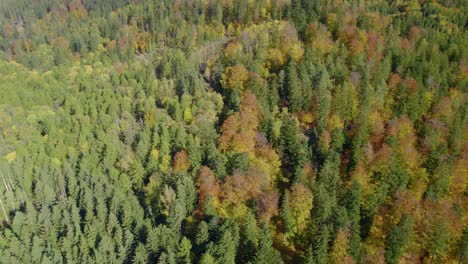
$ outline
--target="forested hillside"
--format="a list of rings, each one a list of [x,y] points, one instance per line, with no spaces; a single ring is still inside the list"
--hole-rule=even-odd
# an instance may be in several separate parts
[[[466,263],[468,259],[468,142],[465,135],[468,130],[468,5],[467,0],[169,0],[0,0],[0,263],[247,263],[258,264],[295,263]]]

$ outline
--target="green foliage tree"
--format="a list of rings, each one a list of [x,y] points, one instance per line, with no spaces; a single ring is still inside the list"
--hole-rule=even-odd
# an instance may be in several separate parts
[[[280,148],[283,153],[283,169],[288,176],[291,182],[292,181],[300,176],[307,157],[306,152],[303,145],[300,140],[300,133],[297,120],[293,117],[286,113],[284,113],[282,119],[281,133],[280,144]]]
[[[252,263],[260,264],[273,263],[283,263],[280,256],[279,252],[275,249],[274,249],[272,244],[273,244],[271,237],[270,232],[267,227],[265,227],[261,230],[259,242],[259,247],[254,259]]]
[[[286,76],[284,85],[287,87],[283,90],[287,90],[287,97],[289,105],[289,109],[292,113],[296,113],[300,111],[302,107],[302,90],[301,85],[297,71],[295,63],[291,60],[290,60],[287,67]]]
[[[328,73],[326,69],[322,69],[320,77],[317,88],[316,107],[317,130],[320,135],[327,127],[327,122],[330,111],[331,99],[331,94],[329,88],[329,77]]]
[[[387,243],[385,254],[385,258],[388,263],[397,263],[401,257],[405,252],[412,240],[413,236],[413,221],[410,215],[405,215],[393,230],[388,238]]]

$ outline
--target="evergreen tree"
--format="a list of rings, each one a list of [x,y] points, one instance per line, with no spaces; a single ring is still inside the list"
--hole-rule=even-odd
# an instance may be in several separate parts
[[[259,241],[259,234],[255,216],[249,211],[246,216],[245,221],[242,226],[240,249],[239,250],[239,255],[237,260],[243,263],[248,263],[252,258],[255,254]]]
[[[440,220],[436,221],[433,227],[433,232],[431,240],[429,245],[429,249],[431,262],[439,263],[443,263],[443,257],[447,247],[449,244],[449,229],[447,220],[444,216]]]
[[[261,232],[260,235],[259,243],[259,247],[252,263],[259,264],[265,264],[270,263],[278,264],[283,263],[280,256],[279,252],[275,249],[273,247],[270,232],[267,227],[264,227]]]
[[[344,202],[350,218],[350,226],[349,249],[349,254],[354,257],[355,261],[359,259],[360,247],[361,240],[360,231],[360,214],[361,192],[361,188],[359,182],[353,182],[353,183],[345,198]]]
[[[413,233],[413,221],[410,215],[405,215],[393,230],[388,238],[386,246],[385,258],[388,263],[397,263],[408,247],[412,239]]]
[[[199,245],[199,246],[208,241],[209,237],[209,229],[208,224],[204,221],[203,221],[198,225],[198,229],[196,235],[196,244]]]
[[[289,104],[289,109],[292,113],[296,113],[300,111],[302,107],[302,99],[303,101],[301,84],[299,79],[295,63],[291,59],[288,64],[287,69],[285,81],[285,86],[286,86],[285,90],[287,91],[287,99]]]
[[[317,130],[320,135],[326,128],[327,126],[328,117],[330,112],[331,100],[331,94],[329,88],[329,76],[327,70],[323,67],[320,77],[317,88],[316,103],[316,110]]]
[[[284,230],[285,236],[291,232],[292,232],[293,228],[293,221],[294,221],[291,213],[290,202],[289,196],[290,196],[289,190],[286,190],[283,196],[282,204],[281,209],[280,216],[282,220],[284,226]]]
[[[300,133],[297,120],[292,117],[286,113],[284,113],[282,119],[281,136],[280,143],[280,147],[283,153],[283,169],[286,176],[287,174],[291,183],[300,176],[307,157],[306,152],[303,145],[300,141]]]

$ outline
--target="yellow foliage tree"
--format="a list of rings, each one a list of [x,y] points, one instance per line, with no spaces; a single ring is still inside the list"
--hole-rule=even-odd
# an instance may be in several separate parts
[[[224,88],[232,91],[239,92],[243,91],[244,89],[244,83],[247,81],[249,72],[248,71],[244,66],[240,64],[236,64],[235,66],[229,67],[224,72],[221,77],[221,83]]]
[[[331,248],[329,263],[332,264],[338,264],[347,263],[348,250],[349,232],[348,230],[340,229],[339,229],[338,233],[333,245],[332,250]]]
[[[313,196],[311,191],[305,186],[300,183],[296,183],[291,187],[290,203],[291,213],[293,218],[295,222],[295,226],[297,230],[297,232],[301,232],[306,226],[308,218],[309,219],[313,205]]]

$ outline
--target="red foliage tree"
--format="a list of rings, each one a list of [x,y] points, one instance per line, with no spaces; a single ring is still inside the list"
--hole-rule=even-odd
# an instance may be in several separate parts
[[[206,200],[209,196],[216,200],[218,199],[221,190],[219,182],[217,181],[213,172],[209,168],[205,166],[201,166],[198,174],[196,183],[198,188],[198,197],[199,205],[202,209],[204,207]]]
[[[268,223],[270,221],[271,217],[276,216],[278,213],[278,209],[279,195],[277,192],[271,191],[270,192],[262,193],[257,200],[257,204],[258,208],[257,211],[258,220],[264,223]]]

